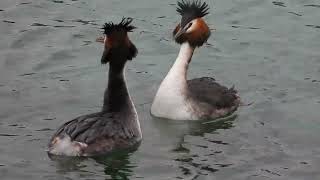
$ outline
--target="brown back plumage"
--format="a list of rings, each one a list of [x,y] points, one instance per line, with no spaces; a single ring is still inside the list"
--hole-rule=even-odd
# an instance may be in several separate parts
[[[215,79],[208,77],[201,77],[203,78],[198,78],[190,80],[187,81],[188,85],[188,90],[190,91],[190,95],[196,100],[199,101],[204,102],[213,106],[218,109],[227,108],[229,108],[233,106],[238,105],[239,101],[238,99],[237,92],[234,88],[228,88],[219,84],[215,81]]]

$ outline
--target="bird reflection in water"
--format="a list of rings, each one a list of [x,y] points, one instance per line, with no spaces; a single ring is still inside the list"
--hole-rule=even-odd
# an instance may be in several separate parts
[[[221,145],[227,145],[229,144],[220,139],[218,140],[214,139],[214,134],[217,134],[217,131],[223,129],[230,129],[234,127],[234,122],[238,115],[234,114],[233,115],[226,117],[222,119],[195,121],[174,121],[165,119],[153,118],[153,122],[158,129],[161,135],[161,139],[165,139],[171,142],[165,142],[170,143],[173,147],[169,148],[171,152],[176,153],[174,160],[178,163],[177,165],[180,169],[182,174],[176,178],[181,179],[196,179],[200,176],[214,173],[220,169],[220,167],[214,165],[219,164],[225,165],[225,162],[203,162],[197,160],[201,159],[198,157],[210,158],[207,156],[202,156],[198,151],[194,149],[190,149],[189,145],[197,142],[189,142],[185,140],[187,136],[199,137],[204,140],[208,141],[208,145],[213,143],[213,146],[203,146],[203,148],[214,147]],[[213,136],[207,137],[206,133],[207,134],[213,134]],[[226,168],[227,166],[230,164],[226,164]],[[214,158],[210,159],[213,160]]]
[[[159,132],[163,137],[167,136],[172,140],[176,147],[173,151],[184,151],[183,145],[184,143],[185,136],[191,135],[192,136],[202,136],[206,133],[214,134],[217,130],[222,129],[229,129],[233,127],[234,127],[233,123],[237,117],[236,113],[231,115],[229,116],[224,118],[212,120],[192,121],[187,120],[185,121],[175,121],[153,117],[153,122],[160,132]]]
[[[89,162],[91,158],[100,165],[102,165],[104,169],[104,173],[106,176],[105,180],[128,180],[133,174],[133,169],[137,166],[130,161],[130,157],[135,149],[129,149],[131,150],[126,150],[110,153],[106,155],[91,157],[90,158],[86,157],[70,157],[64,156],[66,157],[52,155],[48,154],[49,158],[56,163],[57,172],[60,174],[64,174],[70,172],[85,172],[85,174],[88,174],[88,170],[85,168],[87,167],[86,162]]]

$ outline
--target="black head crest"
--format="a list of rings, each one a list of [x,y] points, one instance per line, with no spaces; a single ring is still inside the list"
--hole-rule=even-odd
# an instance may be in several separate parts
[[[107,34],[113,33],[111,32],[118,30],[116,31],[123,30],[127,32],[132,32],[132,30],[136,28],[135,26],[131,25],[131,23],[133,20],[134,19],[127,17],[129,18],[122,18],[121,22],[119,24],[115,24],[112,22],[105,23],[102,29],[104,30],[104,34],[109,35]]]
[[[178,6],[176,10],[182,17],[181,24],[183,26],[187,24],[190,21],[194,19],[203,17],[208,14],[209,14],[208,9],[209,11],[209,7],[207,3],[205,2],[202,3],[201,1],[197,0],[193,0],[192,2],[183,0],[177,3],[177,7]]]
[[[201,1],[197,0],[192,2],[188,1],[187,2],[183,0],[179,2],[178,1],[178,6],[176,10],[180,15],[190,14],[194,15],[195,18],[199,18],[204,16],[210,13],[208,11],[209,9],[208,4],[205,2],[201,3]]]

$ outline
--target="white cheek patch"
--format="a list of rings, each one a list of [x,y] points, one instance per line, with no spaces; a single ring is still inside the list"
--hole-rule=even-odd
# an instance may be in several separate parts
[[[106,44],[107,40],[107,36],[105,34],[104,36],[104,44]]]
[[[80,156],[83,149],[87,147],[87,144],[80,142],[75,141],[71,141],[71,140],[70,136],[66,135],[62,138],[57,137],[53,140],[53,144],[49,151],[49,153],[57,155],[76,156]]]
[[[192,24],[186,31],[186,33],[189,33],[194,31],[194,29],[195,31],[197,26],[197,22],[198,21],[194,20],[189,23],[193,23]]]

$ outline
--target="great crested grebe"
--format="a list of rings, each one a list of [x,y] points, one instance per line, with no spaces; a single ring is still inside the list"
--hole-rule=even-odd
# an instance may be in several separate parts
[[[214,78],[205,77],[189,80],[187,80],[187,74],[188,66],[191,60],[195,48],[201,46],[206,42],[210,35],[210,29],[202,18],[203,17],[208,14],[209,7],[206,2],[201,3],[200,1],[187,2],[182,0],[183,1],[178,2],[177,12],[182,16],[181,22],[176,27],[173,32],[173,35],[176,42],[181,45],[180,51],[178,57],[158,89],[151,108],[151,114],[157,117],[159,117],[176,120],[196,120],[220,118],[228,115],[236,111],[240,103],[240,99],[235,88],[228,88],[217,83]]]
[[[105,23],[104,28],[104,38],[96,41],[104,43],[104,51],[101,60],[101,64],[109,63],[109,78],[107,88],[104,94],[104,100],[101,112],[81,116],[62,125],[53,136],[49,143],[49,154],[71,156],[89,156],[102,155],[110,152],[119,150],[130,149],[139,145],[142,139],[142,135],[137,113],[128,91],[126,84],[124,72],[126,62],[133,59],[137,54],[137,50],[135,46],[129,39],[127,33],[132,31],[135,27],[130,24],[133,18],[123,18],[119,24]]]

